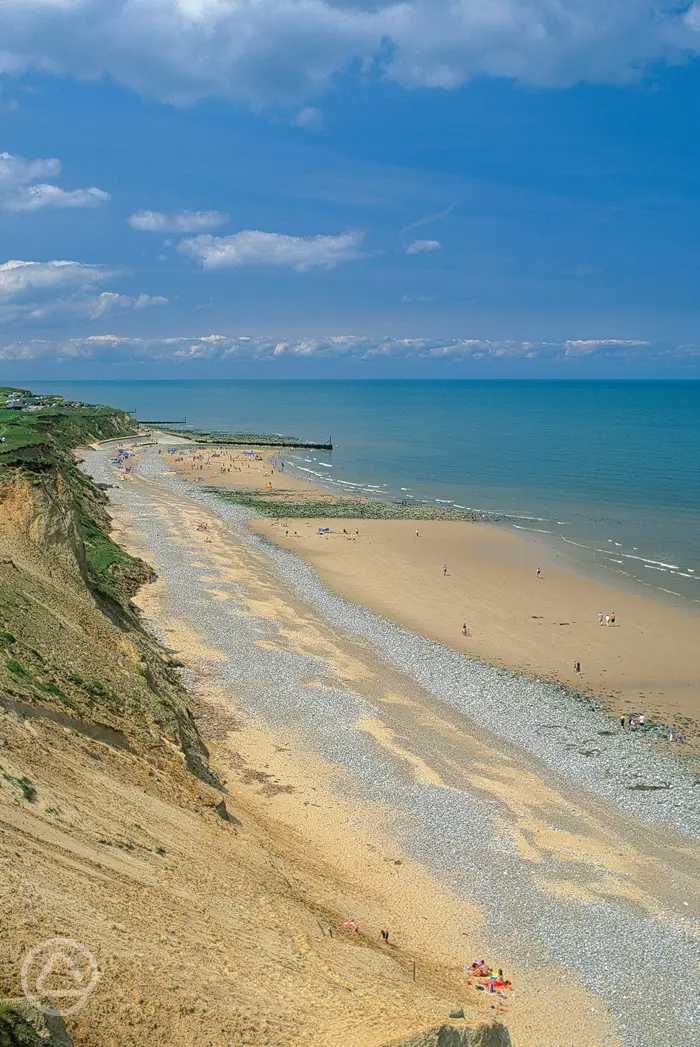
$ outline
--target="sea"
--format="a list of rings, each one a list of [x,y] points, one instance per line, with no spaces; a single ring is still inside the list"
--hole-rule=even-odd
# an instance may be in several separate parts
[[[25,383],[38,392],[54,392],[70,398],[116,406],[134,412],[136,418],[231,432],[273,433],[333,444],[333,452],[311,451],[292,455],[289,464],[301,474],[339,492],[356,492],[393,501],[420,502],[493,514],[501,525],[566,553],[576,564],[700,610],[700,381],[268,380],[208,380],[54,381]]]

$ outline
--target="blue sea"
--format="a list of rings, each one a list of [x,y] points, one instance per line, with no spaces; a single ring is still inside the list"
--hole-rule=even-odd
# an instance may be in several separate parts
[[[197,428],[276,433],[335,443],[333,453],[313,452],[296,455],[293,465],[310,479],[320,479],[339,491],[362,491],[389,499],[425,500],[437,505],[464,507],[497,514],[505,525],[569,553],[580,564],[656,590],[678,600],[700,604],[700,381],[305,381],[179,380],[175,381],[30,382],[32,389],[133,410],[138,418],[185,422]]]

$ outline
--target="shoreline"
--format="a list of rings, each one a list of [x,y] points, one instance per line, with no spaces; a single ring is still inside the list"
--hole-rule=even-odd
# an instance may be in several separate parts
[[[612,793],[588,791],[594,780],[604,785],[607,766],[632,775],[646,765],[662,767],[652,749],[620,736],[601,739],[601,757],[583,758],[559,735],[543,736],[554,764],[523,750],[517,731],[509,743],[491,733],[478,712],[495,711],[487,692],[510,693],[520,701],[511,726],[528,728],[526,704],[530,695],[558,694],[550,685],[530,686],[397,630],[323,592],[301,559],[281,551],[271,557],[259,539],[246,533],[249,514],[177,481],[161,481],[162,465],[145,454],[142,466],[112,494],[116,516],[127,523],[129,537],[159,568],[169,615],[197,635],[209,661],[205,677],[280,735],[282,745],[305,748],[336,768],[334,783],[354,812],[345,833],[360,833],[365,802],[384,816],[398,847],[462,899],[463,920],[447,929],[457,950],[474,949],[474,927],[481,921],[500,958],[520,977],[507,1021],[518,1047],[598,1047],[601,1043],[640,1047],[672,1047],[678,1040],[661,1012],[672,1005],[678,1024],[688,1023],[686,993],[679,995],[665,974],[685,959],[693,863],[691,841],[674,831],[676,807],[687,800],[686,792],[627,792],[628,806],[616,808]],[[453,704],[429,687],[438,676],[450,683],[457,664],[470,678],[472,708]],[[425,900],[427,920],[442,925],[433,891]],[[598,721],[585,710],[586,726],[572,725],[576,744]],[[647,977],[642,957],[650,951],[664,959]],[[591,1028],[592,1008],[601,1008],[602,1025]],[[389,867],[383,888],[403,877]],[[309,763],[307,782],[315,787],[316,764]],[[320,839],[310,824],[309,846],[317,847]],[[465,694],[461,681],[453,680],[455,695]],[[635,815],[648,809],[643,829]],[[539,719],[552,716],[545,702]],[[391,657],[383,635],[395,648]]]
[[[499,524],[466,521],[335,519],[321,515],[309,519],[257,517],[250,529],[276,545],[294,552],[311,564],[332,591],[430,639],[490,664],[545,681],[558,681],[597,701],[614,716],[644,714],[649,722],[674,725],[686,743],[672,748],[700,754],[700,699],[697,692],[700,664],[696,641],[698,621],[693,609],[643,592],[631,582],[602,580],[598,571],[587,572],[566,552],[559,553],[537,536],[523,535]],[[234,491],[255,486],[270,497],[298,501],[335,498],[311,481],[273,468],[278,456],[262,454],[222,473],[221,458],[203,459],[194,474],[207,484]],[[190,461],[173,462],[175,472],[185,479],[194,479]],[[598,612],[615,612],[615,627],[598,626]],[[317,528],[330,527],[330,534],[320,539]],[[353,541],[342,530],[361,532]],[[440,576],[443,563],[448,564],[448,577]],[[461,628],[466,622],[470,636],[462,637]],[[581,662],[582,673],[574,672],[575,662]]]

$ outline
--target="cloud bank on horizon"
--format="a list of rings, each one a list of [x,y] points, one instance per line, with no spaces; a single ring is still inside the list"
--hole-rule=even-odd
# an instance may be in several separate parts
[[[111,361],[168,362],[182,365],[193,361],[273,363],[282,359],[366,362],[379,359],[428,363],[438,361],[562,361],[596,357],[673,359],[682,350],[653,344],[641,339],[601,338],[567,339],[561,341],[503,340],[476,338],[409,338],[339,335],[290,339],[210,333],[202,336],[147,337],[112,334],[98,334],[56,340],[39,338],[11,342],[0,347],[0,361],[47,360],[62,362],[78,359]],[[682,347],[683,356],[700,356],[700,345]],[[155,303],[147,301],[134,306],[142,308]]]

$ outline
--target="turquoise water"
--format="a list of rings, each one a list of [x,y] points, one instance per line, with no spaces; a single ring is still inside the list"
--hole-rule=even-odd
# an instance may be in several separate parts
[[[607,571],[700,604],[700,382],[277,381],[185,380],[181,381],[31,382],[33,388],[134,410],[139,418],[186,421],[196,427],[280,433],[324,441],[331,435],[336,450],[298,455],[294,467],[310,470],[324,480],[366,485],[390,498],[441,500],[502,515],[504,524],[542,538]]]

